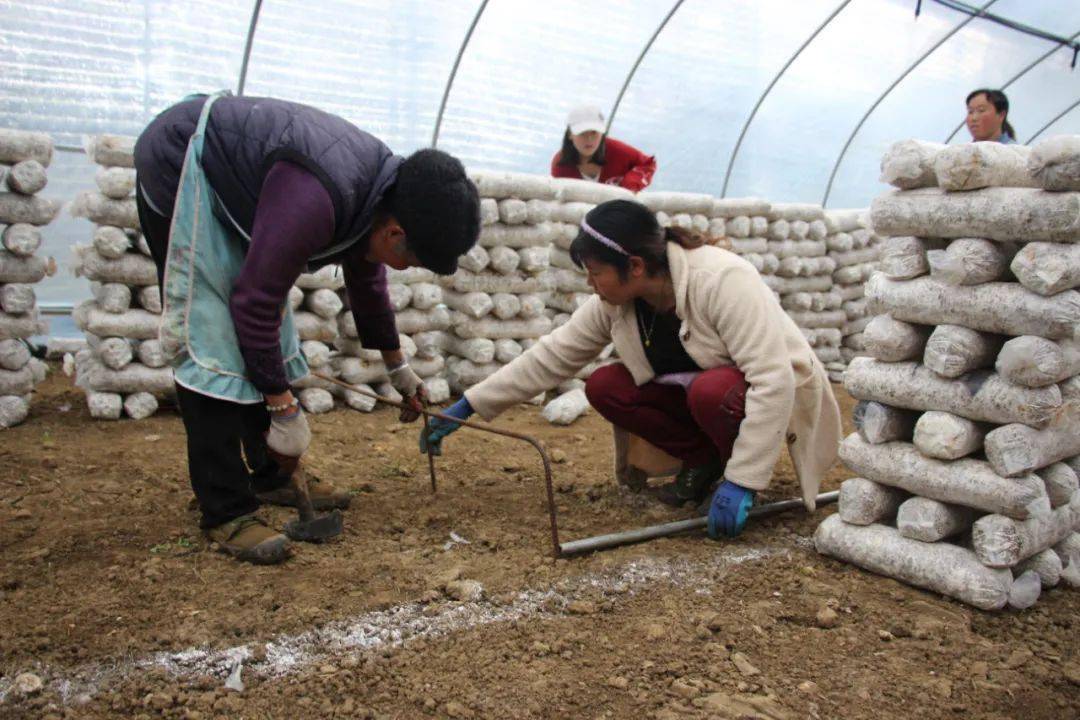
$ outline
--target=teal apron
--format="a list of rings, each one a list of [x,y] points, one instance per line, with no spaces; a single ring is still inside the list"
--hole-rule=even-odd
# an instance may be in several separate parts
[[[248,378],[229,308],[230,296],[245,259],[247,240],[220,222],[214,212],[216,198],[201,167],[204,133],[212,104],[223,92],[209,97],[203,107],[195,133],[190,140],[181,174],[171,228],[164,278],[163,306],[160,339],[179,385],[204,395],[243,404],[263,403],[264,398]],[[301,353],[291,310],[287,302],[283,306],[280,334],[281,349],[287,378],[291,384],[308,374],[308,366]]]

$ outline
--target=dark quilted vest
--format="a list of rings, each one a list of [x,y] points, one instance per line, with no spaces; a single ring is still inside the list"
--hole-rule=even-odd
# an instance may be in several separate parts
[[[334,257],[368,234],[376,206],[396,177],[402,158],[393,154],[381,141],[342,118],[306,105],[268,98],[226,96],[216,100],[211,110],[203,149],[203,168],[228,217],[250,236],[263,177],[275,161],[286,160],[302,165],[320,179],[332,199],[335,210]],[[206,97],[198,97],[172,106],[156,117],[141,135],[136,146],[136,165],[142,177],[145,168],[154,167],[168,177],[175,173],[173,196],[188,142],[194,130]],[[331,260],[328,256],[310,262],[314,268]]]

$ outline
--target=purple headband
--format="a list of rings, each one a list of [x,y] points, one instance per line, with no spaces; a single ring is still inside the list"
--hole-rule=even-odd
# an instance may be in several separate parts
[[[630,257],[630,253],[614,241],[600,233],[590,226],[585,219],[582,219],[580,226],[583,231],[605,246],[625,256]]]

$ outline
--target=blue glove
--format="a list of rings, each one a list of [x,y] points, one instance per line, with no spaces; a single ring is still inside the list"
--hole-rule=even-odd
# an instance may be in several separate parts
[[[458,429],[460,424],[438,418],[431,418],[426,428],[422,428],[419,440],[420,453],[426,453],[430,452],[435,455],[441,455],[441,440]],[[463,397],[442,413],[462,420],[466,420],[475,412],[467,398]]]
[[[747,521],[749,511],[753,504],[755,493],[728,480],[724,479],[713,495],[708,516],[708,535],[714,539],[719,539],[722,534],[728,537],[734,537],[741,533]]]

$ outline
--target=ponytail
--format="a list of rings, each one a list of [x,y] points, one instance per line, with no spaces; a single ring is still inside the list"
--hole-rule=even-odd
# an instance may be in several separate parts
[[[1016,132],[1012,126],[1007,119],[1003,121],[1003,129],[1004,133],[1010,136],[1014,140],[1018,141]]]
[[[707,243],[705,237],[699,233],[695,231],[679,227],[670,226],[664,229],[664,240],[667,242],[673,242],[688,250],[701,247]]]

